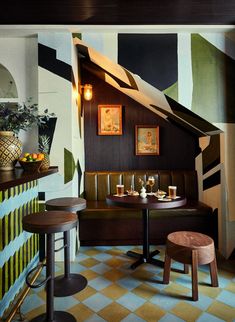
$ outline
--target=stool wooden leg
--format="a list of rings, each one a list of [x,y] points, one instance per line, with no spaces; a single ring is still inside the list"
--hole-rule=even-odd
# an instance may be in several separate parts
[[[186,274],[190,273],[189,272],[189,265],[188,264],[184,264],[184,268],[183,272]]]
[[[163,284],[169,284],[170,275],[171,263],[171,259],[167,254],[166,252],[165,255],[165,260],[164,267],[163,280]]]
[[[192,297],[193,301],[197,301],[198,299],[198,271],[197,273],[198,267],[198,259],[197,250],[192,250]]]
[[[211,283],[213,287],[218,287],[219,283],[218,285],[218,276],[217,269],[216,256],[213,261],[208,265],[210,265],[210,269]]]

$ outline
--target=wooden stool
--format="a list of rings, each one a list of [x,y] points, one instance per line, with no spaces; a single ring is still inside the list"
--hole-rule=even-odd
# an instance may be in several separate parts
[[[171,263],[171,259],[173,259],[184,264],[184,272],[188,274],[188,264],[191,264],[192,268],[192,299],[197,302],[198,299],[198,277],[197,270],[199,265],[210,264],[210,269],[211,283],[213,287],[218,287],[217,267],[216,260],[214,243],[213,239],[206,235],[200,233],[187,231],[180,231],[169,234],[167,238],[163,280],[164,285],[169,283]]]
[[[32,319],[31,321],[36,322],[42,321],[53,322],[76,322],[76,319],[69,313],[62,311],[54,311],[54,261],[55,263],[54,249],[55,233],[68,231],[77,226],[77,216],[73,213],[58,211],[50,211],[50,213],[46,212],[40,212],[28,215],[23,218],[23,229],[31,233],[46,234],[47,249],[46,278],[44,282],[46,285],[46,291],[47,295],[46,304],[46,313],[40,315]],[[34,285],[33,288],[38,287]],[[42,284],[40,282],[40,287]]]
[[[56,277],[55,280],[54,295],[58,297],[70,296],[84,289],[87,285],[87,279],[80,274],[70,274],[70,232],[65,230],[63,238],[64,242],[64,275]],[[46,201],[45,206],[46,204],[46,210],[67,211],[75,213],[82,210],[86,208],[86,200],[82,198],[70,197],[63,198],[59,198],[53,199]]]

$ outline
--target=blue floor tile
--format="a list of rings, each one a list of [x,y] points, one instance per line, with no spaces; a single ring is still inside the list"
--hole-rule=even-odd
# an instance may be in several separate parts
[[[89,282],[89,285],[98,291],[102,290],[103,289],[111,284],[113,284],[108,280],[106,279],[101,276],[98,277]]]
[[[99,311],[111,303],[112,303],[112,300],[111,300],[105,296],[101,294],[98,293],[91,296],[85,300],[83,301],[83,305],[84,304],[89,307],[89,308],[95,312],[97,312]]]
[[[117,300],[115,301],[118,303],[123,306],[129,310],[133,312],[134,311],[144,304],[146,301],[146,300],[132,293],[128,293],[121,297]]]
[[[218,318],[213,315],[210,314],[206,312],[205,312],[195,321],[198,322],[223,322],[225,321]]]
[[[216,299],[219,301],[220,301],[224,303],[233,307],[235,307],[235,294],[231,292],[226,290],[222,290],[220,294],[218,295]]]
[[[146,322],[146,320],[144,320],[133,313],[129,314],[128,316],[121,320],[121,322]]]
[[[167,313],[167,314],[163,316],[160,320],[157,321],[161,322],[185,322],[185,320],[183,320],[176,316],[170,313]],[[210,322],[209,320],[206,322]]]

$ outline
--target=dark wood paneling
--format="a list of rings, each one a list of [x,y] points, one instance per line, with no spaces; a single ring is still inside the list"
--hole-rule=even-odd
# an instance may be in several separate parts
[[[92,102],[84,102],[85,128],[85,165],[86,171],[99,170],[161,169],[194,169],[196,152],[198,147],[197,139],[187,132],[169,123],[133,100],[120,92],[103,81],[83,70],[82,79],[83,83],[87,82],[93,84],[93,88],[94,96]],[[97,132],[98,104],[121,104],[123,107],[123,136],[98,136]],[[159,125],[160,129],[160,156],[135,156],[135,125]]]
[[[3,1],[1,5],[0,20],[1,24],[72,24],[76,25],[83,24],[118,24],[124,24],[128,25],[135,24],[171,24],[234,24],[235,18],[235,0],[230,0],[171,0],[160,1],[158,0],[150,0],[146,1],[140,0],[130,0],[126,1],[120,0],[88,0],[65,0],[35,1],[23,0],[19,1],[13,0],[11,1]]]

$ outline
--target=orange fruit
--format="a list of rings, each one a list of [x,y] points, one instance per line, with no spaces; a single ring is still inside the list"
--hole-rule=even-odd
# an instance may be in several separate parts
[[[37,154],[36,153],[32,153],[31,156],[33,159],[37,159]]]
[[[44,159],[44,154],[42,153],[38,153],[37,156],[38,159],[40,160]]]

